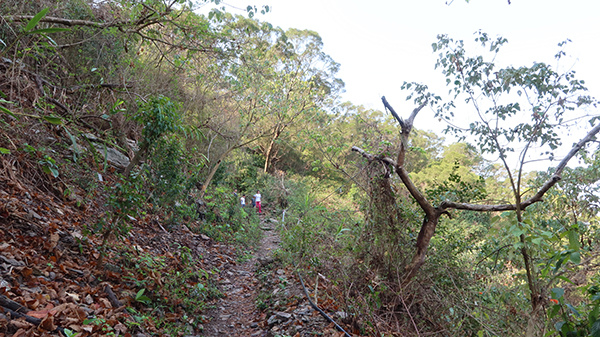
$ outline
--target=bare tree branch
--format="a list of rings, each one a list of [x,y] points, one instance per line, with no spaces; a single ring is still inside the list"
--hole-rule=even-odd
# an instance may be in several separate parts
[[[102,29],[113,27],[120,27],[131,26],[132,22],[128,20],[122,20],[107,22],[101,22],[86,20],[67,19],[63,18],[53,17],[47,17],[49,16],[41,18],[40,22],[52,23],[64,25],[71,27],[76,26],[84,26],[97,28]],[[29,15],[9,15],[2,17],[7,21],[29,21],[35,16]]]
[[[442,214],[447,213],[446,209],[457,209],[481,212],[514,210],[518,209],[522,210],[535,203],[541,201],[546,192],[561,180],[561,175],[568,162],[589,142],[594,141],[596,136],[600,131],[600,124],[591,129],[587,135],[576,144],[557,166],[552,177],[540,187],[537,193],[530,198],[518,204],[490,205],[482,205],[444,201],[438,207],[434,207],[425,197],[414,184],[403,166],[408,139],[415,118],[418,113],[428,102],[425,102],[413,110],[408,120],[402,120],[383,96],[382,98],[383,104],[399,123],[402,129],[402,138],[397,162],[388,157],[373,155],[354,145],[352,151],[357,152],[370,162],[378,161],[385,165],[394,167],[396,172],[411,195],[417,202],[426,215],[417,238],[416,251],[410,264],[406,266],[406,274],[404,283],[409,282],[416,274],[419,269],[424,263],[427,249]]]
[[[404,162],[407,148],[409,135],[412,130],[414,120],[419,111],[428,103],[427,99],[418,107],[414,109],[407,121],[405,121],[401,118],[399,116],[387,101],[384,95],[382,101],[386,109],[388,109],[394,117],[399,123],[401,127],[401,140],[400,149],[398,154],[398,158],[395,166],[400,167],[404,166]]]
[[[573,147],[557,166],[552,177],[542,185],[535,195],[521,203],[519,209],[523,210],[527,207],[537,202],[541,201],[544,194],[557,183],[561,180],[561,175],[568,162],[588,143],[594,140],[596,135],[600,132],[600,124],[588,132],[588,134],[577,143]],[[482,205],[463,203],[457,203],[448,201],[444,201],[440,204],[440,208],[445,209],[451,208],[456,209],[476,211],[480,212],[493,211],[499,211],[516,210],[517,208],[515,204],[496,205]]]
[[[387,108],[389,110],[392,115],[399,123],[403,130],[404,128],[404,122],[395,111],[388,102],[384,95],[383,97],[382,95],[382,101],[386,109]]]
[[[47,16],[42,18],[40,22],[50,23],[74,27],[79,26],[95,28],[101,30],[114,27],[120,28],[123,32],[136,34],[146,40],[178,48],[182,47],[188,50],[200,52],[211,52],[212,50],[204,48],[200,48],[194,47],[180,43],[176,43],[170,42],[164,39],[160,39],[143,34],[142,31],[146,28],[153,25],[160,24],[168,22],[175,25],[183,31],[186,29],[175,22],[175,18],[165,16],[169,11],[162,13],[152,9],[152,13],[138,19],[130,20],[116,20],[104,22],[86,20],[68,19],[56,17],[51,17]],[[7,21],[28,21],[35,16],[27,15],[8,15],[1,18]],[[77,44],[73,44],[60,46],[62,48],[69,47]],[[149,8],[145,4],[144,7]]]

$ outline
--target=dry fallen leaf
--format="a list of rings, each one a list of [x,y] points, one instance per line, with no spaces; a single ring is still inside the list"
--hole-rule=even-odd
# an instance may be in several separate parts
[[[44,329],[49,331],[53,331],[57,328],[55,324],[54,323],[54,316],[53,316],[49,314],[44,318],[40,324],[40,327]]]
[[[70,293],[66,293],[66,296],[72,299],[73,301],[78,302],[80,301],[80,296],[78,294]]]
[[[70,324],[72,325],[68,325],[69,329],[70,329],[76,332],[81,332],[82,330],[82,326],[77,324]]]
[[[102,304],[104,308],[112,308],[112,305],[108,299],[104,298],[99,298],[98,301]]]
[[[12,336],[15,337],[21,337],[26,336],[27,332],[26,330],[21,328],[22,329],[20,329]]]
[[[50,235],[51,250],[52,248],[53,250],[56,246],[60,238],[59,234],[58,233],[54,233]]]
[[[16,328],[23,329],[28,329],[32,327],[32,324],[31,324],[27,322],[22,319],[16,319],[18,320],[13,320],[8,323]]]
[[[127,328],[124,324],[120,323],[117,323],[113,328],[117,331],[123,334],[127,332]]]

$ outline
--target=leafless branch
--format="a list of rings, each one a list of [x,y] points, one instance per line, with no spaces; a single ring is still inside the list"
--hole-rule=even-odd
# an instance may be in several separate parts
[[[399,116],[396,112],[391,106],[388,102],[384,95],[382,98],[382,102],[383,102],[385,108],[389,110],[393,117],[399,122],[400,126],[404,129],[404,121]]]
[[[576,144],[573,147],[557,166],[552,177],[542,185],[535,195],[521,203],[519,209],[523,210],[532,204],[541,201],[544,194],[552,187],[561,180],[561,175],[568,162],[589,142],[593,141],[600,130],[600,124],[588,132],[588,134]],[[496,205],[482,205],[463,203],[458,203],[447,201],[445,201],[440,204],[440,208],[445,209],[451,208],[456,209],[484,212],[489,211],[499,211],[516,210],[517,208],[515,204]]]
[[[407,284],[414,276],[424,262],[427,249],[441,215],[447,213],[446,209],[458,209],[482,212],[514,210],[522,210],[535,203],[541,201],[546,192],[561,180],[561,175],[568,162],[588,143],[595,141],[596,136],[600,131],[600,124],[591,129],[587,135],[576,144],[572,148],[555,169],[553,176],[540,187],[537,193],[530,198],[517,204],[489,205],[483,205],[443,201],[439,207],[434,207],[425,197],[413,183],[403,166],[408,138],[414,119],[420,110],[425,106],[427,102],[422,104],[412,112],[408,120],[402,120],[383,96],[382,98],[384,105],[399,123],[402,128],[402,140],[397,162],[388,157],[373,155],[356,146],[352,146],[352,151],[357,152],[370,162],[378,161],[387,166],[392,166],[413,198],[414,198],[425,213],[425,217],[417,238],[416,251],[411,263],[406,268],[407,273],[403,284]]]
[[[46,16],[41,19],[40,22],[59,24],[71,27],[76,26],[83,26],[96,28],[103,29],[113,27],[123,27],[132,25],[131,21],[125,20],[119,20],[108,22],[100,22],[85,20],[67,19],[63,18],[53,17]],[[8,16],[4,16],[3,18],[8,21],[29,21],[35,16],[29,15],[10,15]]]

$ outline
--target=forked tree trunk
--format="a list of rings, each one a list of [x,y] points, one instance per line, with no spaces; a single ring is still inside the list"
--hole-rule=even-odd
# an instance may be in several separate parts
[[[405,153],[410,132],[412,128],[414,119],[419,111],[425,106],[427,102],[422,104],[412,112],[408,120],[401,119],[383,96],[382,99],[385,106],[399,123],[401,127],[401,139],[400,150],[396,161],[388,157],[372,155],[353,145],[352,151],[358,152],[369,161],[378,161],[385,165],[393,166],[396,172],[411,195],[417,202],[426,215],[417,239],[416,251],[410,264],[405,269],[407,273],[402,283],[410,282],[424,263],[428,247],[433,236],[437,225],[442,214],[448,214],[446,209],[457,209],[481,212],[516,211],[518,219],[521,222],[520,212],[536,202],[542,201],[544,194],[560,180],[562,172],[571,158],[582,149],[584,145],[594,140],[596,136],[600,131],[600,124],[592,128],[585,137],[575,144],[558,165],[552,177],[541,186],[535,195],[524,201],[517,197],[515,204],[487,205],[460,203],[445,201],[436,207],[431,204],[413,183],[404,167]],[[528,283],[531,294],[531,302],[534,314],[542,308],[543,300],[541,292],[532,272],[532,259],[526,247],[520,249],[526,266]],[[520,241],[525,243],[525,237],[521,235]]]

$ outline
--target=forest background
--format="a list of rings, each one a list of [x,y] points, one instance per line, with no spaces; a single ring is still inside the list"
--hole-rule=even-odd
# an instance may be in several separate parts
[[[339,76],[340,65],[326,52],[318,32],[291,28],[284,30],[254,17],[272,8],[250,4],[243,16],[230,14],[217,0],[209,3],[212,9],[202,16],[193,10],[205,2],[171,1],[67,1],[4,1],[0,34],[2,137],[0,147],[4,190],[15,189],[22,194],[31,185],[81,207],[94,201],[105,215],[81,227],[80,249],[89,250],[99,269],[125,255],[114,239],[124,239],[135,225],[131,219],[160,215],[168,231],[179,231],[184,223],[196,233],[249,246],[258,238],[257,216],[234,206],[233,190],[250,195],[261,189],[266,209],[281,220],[282,248],[276,256],[313,278],[323,275],[333,284],[329,295],[347,312],[347,321],[359,335],[430,334],[486,336],[529,335],[600,336],[600,277],[598,273],[598,120],[597,101],[573,71],[566,67],[537,62],[499,67],[494,61],[509,41],[478,31],[468,43],[441,34],[430,44],[445,90],[436,94],[426,83],[403,82],[403,97],[383,98],[380,111],[340,100],[345,82]],[[456,143],[446,142],[442,134],[412,128],[422,109],[429,109]],[[170,306],[140,292],[135,296],[138,303]],[[559,42],[553,57],[560,64],[569,41]],[[127,157],[123,164],[107,159],[111,149]],[[208,296],[204,289],[201,294],[187,309],[195,311]],[[537,171],[524,170],[531,161],[548,163]],[[184,280],[171,291],[189,286]],[[3,214],[12,213],[5,203]],[[100,238],[97,246],[87,243]]]

